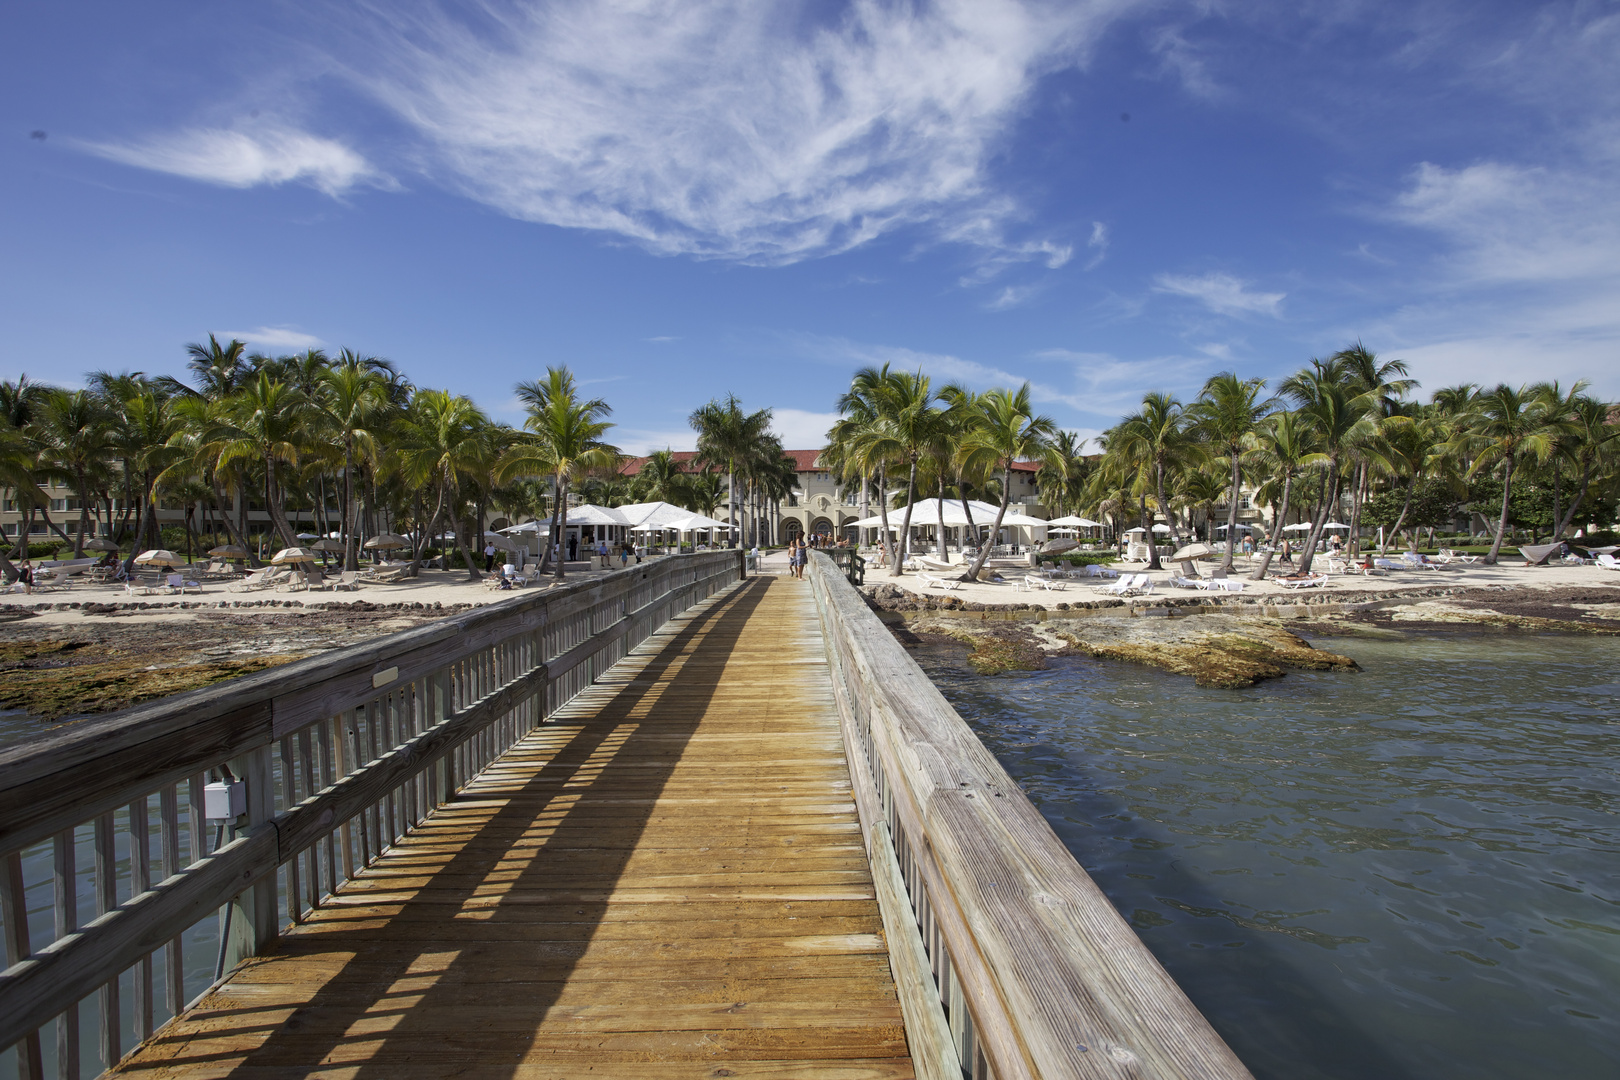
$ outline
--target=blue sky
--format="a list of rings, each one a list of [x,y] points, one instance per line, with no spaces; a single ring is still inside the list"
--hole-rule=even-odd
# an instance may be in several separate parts
[[[73,383],[89,368],[181,373],[186,341],[237,335],[266,351],[345,346],[395,359],[417,383],[466,393],[500,419],[520,421],[510,386],[561,363],[612,404],[626,450],[691,446],[685,416],[706,399],[735,392],[748,408],[771,406],[790,446],[815,446],[854,367],[888,361],[982,388],[1028,380],[1058,423],[1090,434],[1111,424],[1150,388],[1191,396],[1217,370],[1275,378],[1358,338],[1385,357],[1404,357],[1427,391],[1455,383],[1587,378],[1612,401],[1620,392],[1620,3],[1161,3],[1157,2],[728,3],[699,0],[543,4],[68,2],[0,8],[0,375]]]

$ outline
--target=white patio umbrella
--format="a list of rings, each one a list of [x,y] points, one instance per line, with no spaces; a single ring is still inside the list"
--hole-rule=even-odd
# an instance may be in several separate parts
[[[1094,521],[1084,517],[1074,515],[1070,515],[1049,520],[1048,525],[1055,526],[1086,528],[1098,528],[1103,527],[1102,523]]]
[[[520,546],[512,539],[497,532],[485,532],[486,545],[493,546],[499,550],[511,553],[516,552]]]
[[[1246,530],[1252,530],[1258,527],[1256,526],[1244,523],[1239,523],[1235,528]],[[1229,526],[1225,524],[1218,526],[1218,531],[1223,531],[1227,530]]]
[[[320,538],[317,534],[305,532],[296,535],[296,538],[302,541],[315,540]]]
[[[1311,523],[1307,522],[1302,522],[1284,526],[1282,531],[1308,531],[1313,527]]]
[[[163,549],[151,549],[137,555],[134,561],[137,566],[161,566],[176,567],[186,565],[186,560],[178,556],[174,552]]]
[[[1349,525],[1331,521],[1324,524],[1324,529],[1349,529]]]
[[[1157,523],[1152,526],[1152,532],[1163,534],[1171,532],[1167,524]],[[1125,531],[1127,534],[1134,533],[1140,533],[1144,531],[1142,527],[1139,526]]]

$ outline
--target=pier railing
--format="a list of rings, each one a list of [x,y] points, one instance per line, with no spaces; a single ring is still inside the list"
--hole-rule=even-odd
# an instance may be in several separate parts
[[[271,946],[283,924],[298,922],[543,719],[572,698],[671,617],[743,577],[742,552],[667,557],[562,589],[508,600],[418,628],[75,725],[61,733],[0,751],[0,912],[7,965],[0,977],[0,1053],[14,1046],[19,1078],[40,1080],[48,1060],[54,1075],[76,1079],[92,1057],[108,1068],[238,962]],[[214,919],[219,919],[217,954],[198,958],[198,939],[211,943]]]
[[[823,553],[812,552],[812,578],[844,729],[852,781],[883,916],[914,1063],[924,1080],[1108,1077],[1238,1080],[1249,1073],[1138,939],[1004,770]]]

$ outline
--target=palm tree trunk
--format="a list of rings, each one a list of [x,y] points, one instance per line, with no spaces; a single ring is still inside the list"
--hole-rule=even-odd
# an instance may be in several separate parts
[[[1495,565],[1505,536],[1510,513],[1511,486],[1515,464],[1514,457],[1510,454],[1505,459],[1506,465],[1503,483],[1504,488],[1499,521],[1493,544],[1483,561],[1485,565]]]
[[[1223,567],[1228,573],[1233,569],[1235,539],[1238,510],[1238,504],[1241,481],[1241,466],[1235,451],[1232,457],[1231,485],[1229,495],[1229,508],[1228,512],[1226,549],[1223,562]]]
[[[938,545],[941,556],[947,563],[949,559],[949,551],[946,541],[945,521],[944,512],[945,492],[944,473],[942,469],[938,481],[938,497],[937,501],[938,521]]]
[[[980,547],[979,553],[968,573],[962,576],[961,580],[969,582],[976,581],[988,558],[994,541],[999,534],[1000,527],[1011,500],[1011,459],[1008,459],[1004,473],[1002,498],[988,537]]]
[[[886,549],[890,542],[890,532],[886,491],[886,467],[880,467],[878,474],[880,515],[882,532],[880,542]],[[889,570],[890,576],[899,576],[899,570],[892,564],[897,561],[897,549],[893,549],[888,551],[891,564]]]
[[[562,539],[566,526],[567,517],[566,502],[567,496],[566,475],[558,473],[557,480],[556,512],[554,516],[554,536],[558,545],[555,572],[555,579],[560,583],[564,578],[564,565],[567,557],[562,547]]]
[[[1291,473],[1284,476],[1284,485],[1280,508],[1274,517],[1275,526],[1268,544],[1268,550],[1262,554],[1260,564],[1250,576],[1251,580],[1259,581],[1264,579],[1269,569],[1276,548],[1282,536],[1289,506],[1292,477]]]
[[[1552,538],[1553,542],[1559,541],[1571,525],[1588,491],[1590,483],[1596,471],[1596,466],[1594,462],[1583,471],[1579,487],[1566,513],[1560,520],[1556,532]]]
[[[1359,533],[1361,512],[1366,496],[1366,490],[1370,482],[1370,471],[1366,463],[1362,462],[1358,467],[1356,483],[1353,493],[1350,534],[1347,544],[1348,553],[1353,557],[1359,553],[1360,537]]]
[[[279,500],[279,486],[275,481],[273,461],[267,454],[264,459],[266,470],[266,485],[267,511],[273,526],[281,535],[284,548],[297,546],[297,537],[286,516],[285,511]]]
[[[740,537],[738,531],[738,511],[735,482],[735,472],[734,463],[728,461],[727,490],[728,510],[731,528],[728,534],[728,546],[732,549],[737,548]]]
[[[910,463],[907,492],[907,503],[903,518],[902,528],[890,573],[891,578],[901,576],[904,553],[909,551],[909,530],[915,491],[915,481],[917,464],[914,457]]]
[[[1414,497],[1416,485],[1419,481],[1420,473],[1414,472],[1409,484],[1405,499],[1397,520],[1386,535],[1392,537],[1398,536],[1401,527],[1408,513]],[[1387,542],[1380,545],[1380,555],[1387,554]]]
[[[1324,497],[1303,551],[1299,569],[1301,573],[1309,573],[1312,564],[1317,545],[1323,532],[1323,528],[1333,507],[1337,504],[1339,493],[1339,474],[1337,461],[1331,463],[1325,483]]]

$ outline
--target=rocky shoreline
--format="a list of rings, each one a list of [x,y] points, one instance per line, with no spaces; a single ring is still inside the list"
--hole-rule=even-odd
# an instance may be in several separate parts
[[[471,605],[337,603],[318,605],[258,600],[158,605],[141,603],[53,605],[51,610],[10,611],[0,625],[0,709],[23,710],[45,727],[52,721],[110,711],[225,680],[426,623]]]
[[[868,604],[907,646],[952,640],[969,646],[964,665],[979,674],[1042,669],[1053,656],[1089,656],[1141,663],[1189,676],[1200,686],[1241,688],[1284,675],[1287,669],[1359,671],[1352,659],[1312,645],[1305,637],[1384,636],[1437,629],[1620,635],[1620,589],[1597,586],[1547,589],[1447,587],[1303,597],[1296,604],[1198,595],[1158,597],[1136,602],[1100,599],[1054,605],[966,603],[948,595],[922,596],[884,583],[863,588]]]

